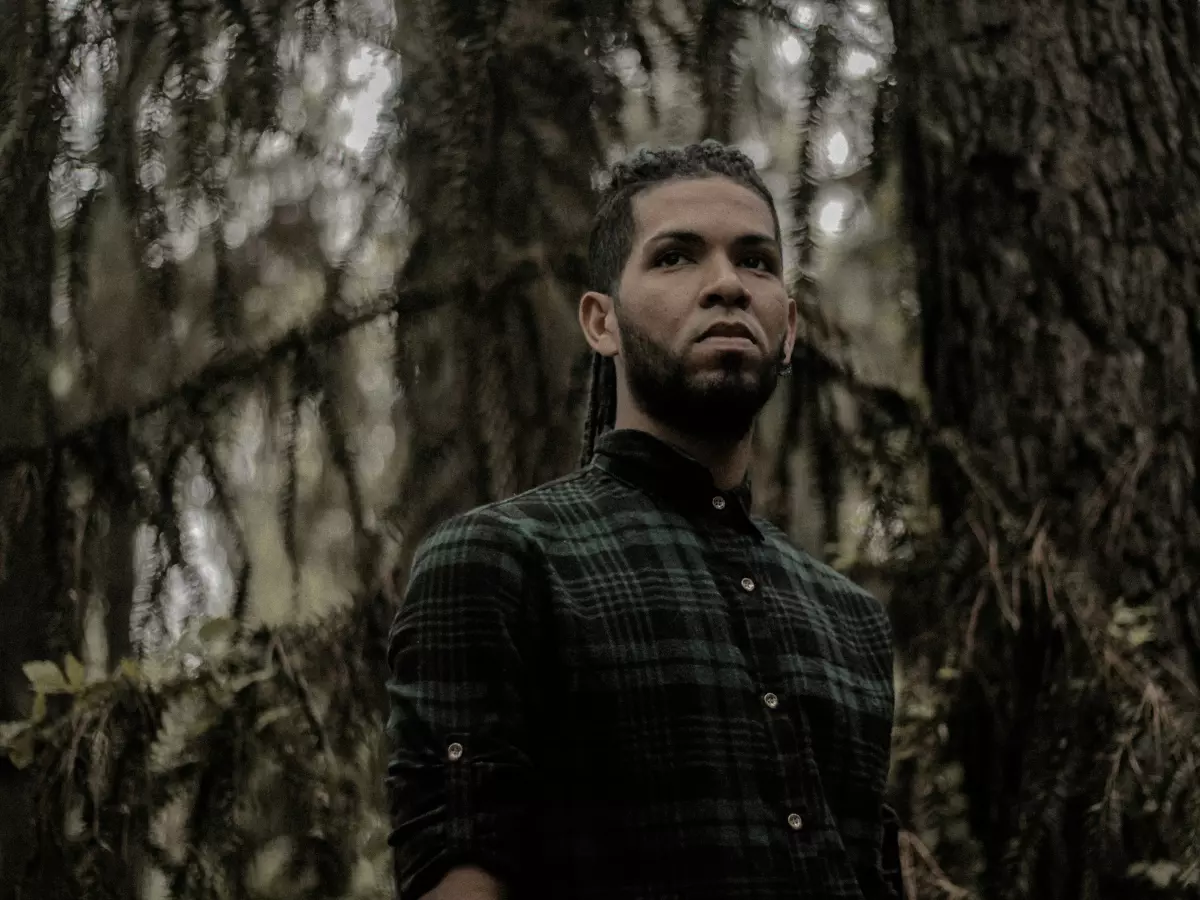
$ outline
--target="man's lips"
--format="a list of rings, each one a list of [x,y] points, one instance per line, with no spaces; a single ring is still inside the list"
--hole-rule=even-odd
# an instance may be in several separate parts
[[[699,340],[701,342],[725,343],[738,346],[746,344],[756,344],[752,330],[747,326],[741,323],[731,322],[722,322],[714,325],[703,332]]]

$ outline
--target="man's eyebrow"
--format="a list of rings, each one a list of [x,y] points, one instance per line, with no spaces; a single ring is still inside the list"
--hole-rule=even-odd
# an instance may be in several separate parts
[[[771,235],[760,233],[750,233],[738,237],[734,242],[735,245],[742,246],[767,246],[773,249],[778,249],[778,243],[775,238]]]
[[[690,245],[699,245],[705,243],[704,237],[695,232],[684,230],[678,230],[672,229],[653,234],[646,242],[647,245],[669,241]]]
[[[672,229],[654,234],[646,241],[646,245],[668,241],[672,241],[687,245],[702,245],[706,243],[705,239],[698,233],[686,230],[676,230]],[[757,247],[764,246],[778,250],[778,244],[773,236],[763,233],[752,232],[741,235],[734,239],[733,244],[738,247],[751,246]]]

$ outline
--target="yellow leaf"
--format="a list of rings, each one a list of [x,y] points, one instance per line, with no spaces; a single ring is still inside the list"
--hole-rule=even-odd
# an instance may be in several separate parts
[[[268,727],[275,722],[291,715],[292,711],[288,706],[280,706],[269,710],[260,715],[255,723],[255,730],[260,732]]]
[[[85,685],[85,679],[86,675],[84,666],[77,657],[69,653],[65,660],[66,679],[70,687],[77,691]]]
[[[33,730],[29,729],[16,736],[7,748],[7,754],[13,765],[19,770],[27,768],[33,761],[35,748]]]
[[[1170,860],[1159,860],[1148,864],[1144,875],[1159,889],[1166,889],[1180,873],[1182,866]]]
[[[1131,628],[1128,634],[1128,640],[1135,648],[1153,639],[1154,635],[1154,630],[1150,626],[1142,625]]]
[[[140,676],[141,672],[139,665],[133,660],[124,657],[119,664],[119,671],[127,678],[131,680],[138,680]]]
[[[257,683],[267,681],[274,677],[275,671],[272,667],[234,678],[229,681],[229,687],[234,693],[238,693]]]
[[[32,661],[23,666],[24,672],[37,692],[42,693],[65,693],[70,692],[70,688],[62,672],[55,663],[48,661]]]
[[[235,620],[224,617],[210,619],[200,627],[197,636],[201,642],[207,644],[222,640],[227,640],[232,638],[238,630],[238,624]]]
[[[45,718],[47,711],[47,707],[46,694],[39,691],[35,696],[30,719],[34,724],[42,722]]]
[[[6,749],[23,733],[31,728],[30,722],[22,721],[4,722],[0,723],[0,749]]]
[[[1136,611],[1122,604],[1118,604],[1115,608],[1112,615],[1112,621],[1119,625],[1130,625],[1137,621],[1138,616]]]

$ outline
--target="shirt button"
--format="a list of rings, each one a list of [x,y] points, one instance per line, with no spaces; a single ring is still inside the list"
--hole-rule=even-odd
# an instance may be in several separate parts
[[[788,824],[793,830],[800,831],[803,825],[803,822],[800,816],[795,813],[793,813],[788,816]]]
[[[724,497],[719,495],[712,498],[712,506],[719,511],[724,510],[726,506],[726,501]]]
[[[777,708],[779,704],[779,700],[776,694],[769,692],[763,696],[763,701],[766,706],[771,709]]]
[[[447,748],[447,755],[450,761],[457,761],[461,759],[464,753],[464,749],[461,743],[453,742]]]
[[[744,577],[741,582],[741,587],[747,592],[753,592],[756,586],[754,580],[748,577]]]

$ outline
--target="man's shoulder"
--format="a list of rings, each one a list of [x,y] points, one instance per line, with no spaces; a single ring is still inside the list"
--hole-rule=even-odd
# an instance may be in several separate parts
[[[791,542],[781,530],[769,524],[760,525],[766,538],[784,558],[800,582],[807,588],[806,592],[830,614],[830,623],[845,646],[856,646],[872,657],[888,661],[893,651],[893,631],[887,608],[876,596],[850,578]],[[879,677],[890,680],[890,668]]]
[[[883,607],[875,596],[846,575],[794,544],[782,530],[768,522],[755,520],[765,538],[799,573],[801,578],[840,600],[874,609]]]
[[[514,522],[530,522],[557,521],[566,513],[594,503],[603,482],[598,469],[587,467],[542,484],[519,494],[478,508],[478,512]]]
[[[535,543],[555,534],[579,520],[596,498],[598,483],[596,473],[589,469],[583,469],[545,483],[515,496],[476,507],[447,519],[431,531],[423,542],[426,546],[477,540],[505,543],[514,546]]]

